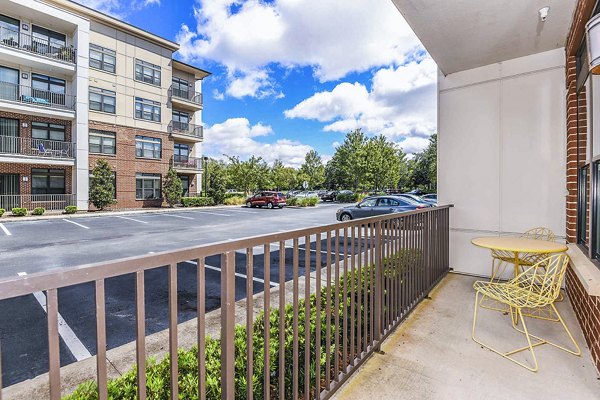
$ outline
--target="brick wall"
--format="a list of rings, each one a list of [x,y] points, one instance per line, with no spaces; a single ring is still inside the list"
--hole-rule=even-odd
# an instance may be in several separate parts
[[[65,127],[65,142],[71,142],[72,132],[72,125],[71,121],[52,118],[40,117],[36,116],[17,113],[8,112],[0,111],[0,118],[4,118],[17,119],[21,122],[19,123],[20,131],[20,137],[25,138],[32,138],[32,121],[64,125]],[[22,127],[25,122],[28,127]]]
[[[112,132],[116,132],[116,155],[89,154],[89,162],[90,172],[94,167],[98,159],[102,159],[107,161],[116,174],[117,202],[113,207],[118,209],[127,208],[157,207],[162,205],[162,200],[136,200],[136,173],[147,173],[160,174],[163,179],[167,173],[173,153],[174,140],[165,132],[141,130],[141,129],[90,121],[89,128]],[[135,151],[135,135],[141,135],[161,139],[162,151],[160,160],[137,158]],[[195,176],[191,182],[194,195],[197,186]]]
[[[585,25],[592,13],[595,0],[579,0],[576,7],[566,46],[566,74],[567,108],[566,112],[567,130],[567,154],[566,165],[567,173],[566,226],[567,242],[572,243],[577,243],[577,209],[578,189],[577,180],[578,168],[584,163],[587,149],[587,134],[586,95],[585,90],[581,91],[578,100],[576,90],[576,55],[584,37]],[[600,373],[600,297],[589,295],[571,267],[567,270],[566,285],[568,294],[596,366]]]

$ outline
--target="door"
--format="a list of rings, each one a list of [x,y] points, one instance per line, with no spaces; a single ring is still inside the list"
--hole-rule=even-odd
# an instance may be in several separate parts
[[[178,165],[183,166],[181,167],[186,166],[189,160],[190,148],[190,146],[186,144],[182,144],[176,143],[174,146],[174,162]]]
[[[19,127],[19,119],[0,118],[0,153],[19,154],[20,147],[19,134],[20,136]]]
[[[362,201],[362,202],[358,204],[353,212],[355,218],[365,218],[370,217],[374,215],[374,209],[377,203],[376,197],[371,199],[366,199]]]
[[[4,208],[5,210],[9,210],[15,207],[20,207],[20,199],[19,174],[0,174],[0,208]]]
[[[172,114],[173,124],[175,129],[180,131],[189,132],[190,130],[189,124],[190,118],[189,114],[181,111],[173,110]]]
[[[381,215],[393,213],[395,209],[399,204],[396,200],[389,198],[379,198],[377,204],[373,209],[374,210],[373,215]]]
[[[17,101],[19,98],[19,70],[2,66],[0,66],[0,98],[6,100]]]
[[[32,102],[46,105],[48,104],[65,105],[66,84],[65,80],[40,74],[32,74],[32,88],[31,92]]]
[[[183,197],[187,197],[189,196],[190,178],[188,175],[179,175],[179,177],[182,183],[182,195]]]

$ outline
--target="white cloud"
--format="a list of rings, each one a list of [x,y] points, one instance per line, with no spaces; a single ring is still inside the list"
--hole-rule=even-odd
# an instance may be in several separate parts
[[[430,142],[428,138],[416,137],[407,137],[401,141],[396,144],[406,153],[411,154],[420,152],[428,146]]]
[[[436,66],[432,59],[427,57],[420,61],[413,61],[405,65],[396,67],[392,66],[380,69],[373,74],[370,91],[365,84],[344,82],[339,84],[332,90],[317,93],[284,112],[286,118],[295,118],[310,119],[329,123],[324,127],[324,131],[339,132],[345,133],[360,128],[370,134],[383,134],[395,140],[402,136],[412,140],[406,142],[406,151],[412,152],[419,147],[423,140],[427,141],[426,137],[436,131]]]
[[[176,40],[181,44],[180,56],[185,60],[210,59],[227,66],[229,87],[226,94],[235,97],[262,97],[279,94],[274,90],[268,67],[272,62],[285,68],[301,66],[311,66],[315,77],[322,82],[340,79],[354,71],[366,71],[374,67],[403,63],[406,55],[420,45],[418,40],[391,1],[353,0],[276,0],[272,2],[257,0],[200,0],[195,10],[197,27],[182,26]]]
[[[280,139],[272,143],[267,143],[256,140],[256,138],[268,136],[274,133],[270,126],[259,123],[252,126],[247,118],[231,118],[221,123],[213,125],[205,129],[205,141],[204,154],[222,159],[224,154],[231,156],[238,156],[245,159],[253,155],[260,156],[270,164],[277,159],[281,159],[288,166],[298,167],[303,163],[306,152],[313,150],[311,146],[296,141],[285,139]]]

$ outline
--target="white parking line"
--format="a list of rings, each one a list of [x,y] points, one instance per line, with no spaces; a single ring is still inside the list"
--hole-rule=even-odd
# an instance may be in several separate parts
[[[88,227],[83,225],[76,222],[72,221],[68,219],[63,219],[63,221],[73,224],[85,229],[91,229]]]
[[[231,214],[227,214],[214,212],[210,211],[195,211],[193,212],[200,213],[205,213],[213,215],[224,216],[232,216]]]
[[[221,272],[221,268],[220,268],[205,264],[205,268],[220,272]],[[235,272],[235,276],[246,279],[248,278],[248,276],[240,273]],[[253,281],[259,282],[260,283],[265,284],[265,280],[255,277],[253,277]],[[279,284],[275,282],[270,282],[270,285],[274,287],[279,286]],[[195,266],[198,265],[194,262],[190,261],[185,261],[185,263],[191,264]]]
[[[173,217],[183,219],[194,220],[195,218],[185,216],[181,216],[172,214],[168,214],[166,213],[164,214],[160,214],[160,215]]]
[[[58,328],[59,334],[77,361],[92,357],[90,353],[63,318],[59,312],[58,314]],[[36,299],[46,314],[47,312],[47,300],[46,295],[42,292],[34,292],[33,294]],[[23,276],[27,275],[24,271],[17,274]]]
[[[1,222],[0,224],[0,228],[3,230],[7,237],[8,236],[12,236],[12,234]]]
[[[145,224],[149,224],[148,223],[147,221],[142,221],[137,219],[121,216],[116,216],[114,217],[119,218],[133,221]]]

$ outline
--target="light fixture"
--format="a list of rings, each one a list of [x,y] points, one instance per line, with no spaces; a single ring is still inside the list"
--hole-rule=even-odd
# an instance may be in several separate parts
[[[600,74],[600,13],[594,17],[595,18],[590,19],[586,25],[587,48],[589,63],[590,72],[593,74]]]
[[[545,22],[548,16],[548,15],[550,8],[549,6],[545,6],[545,7],[539,9],[538,11],[540,20],[543,22]]]

